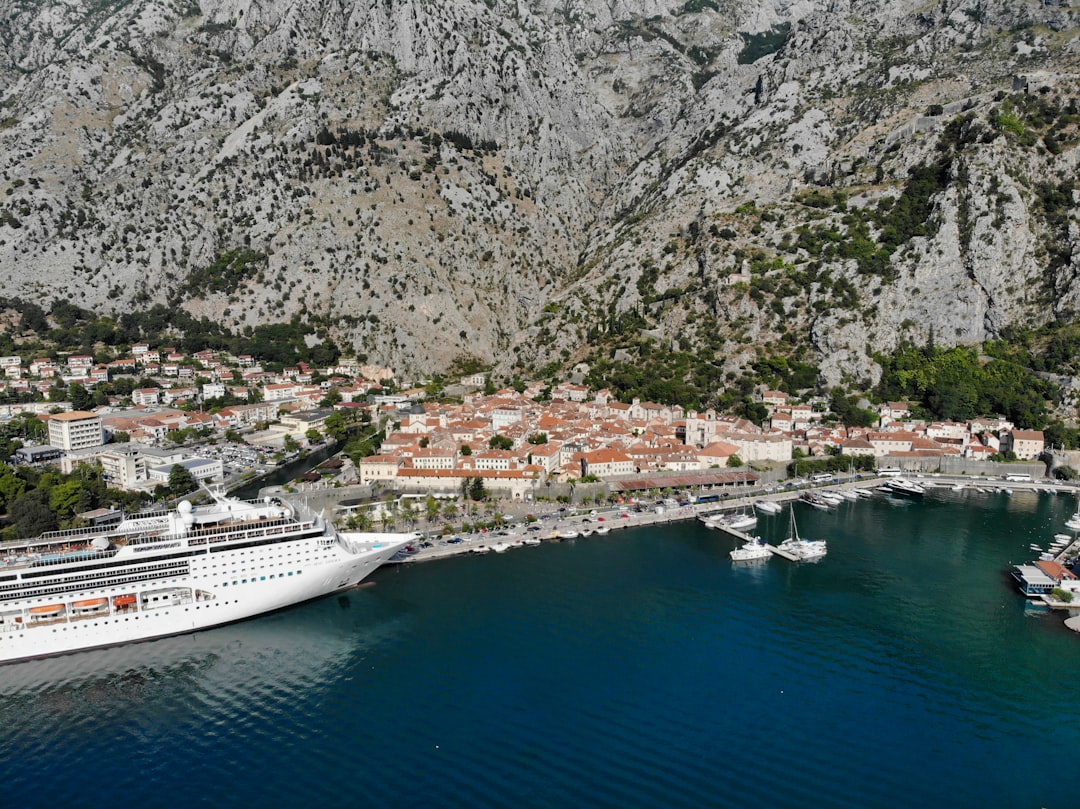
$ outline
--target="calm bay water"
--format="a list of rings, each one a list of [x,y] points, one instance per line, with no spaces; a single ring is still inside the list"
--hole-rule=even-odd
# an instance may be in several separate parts
[[[732,567],[726,535],[689,523],[379,571],[372,586],[235,626],[168,640],[0,667],[0,806],[131,805],[465,807],[663,806],[878,807],[942,802],[961,807],[1069,807],[1079,802],[1069,776],[1080,741],[1070,687],[1080,664],[1080,636],[1065,630],[1059,616],[1032,613],[1005,576],[1007,565],[1030,558],[1029,543],[1045,544],[1077,506],[1072,497],[938,492],[918,503],[877,497],[821,513],[796,505],[800,534],[829,540],[829,556],[817,564]],[[786,513],[759,521],[759,533],[777,541],[788,533]]]

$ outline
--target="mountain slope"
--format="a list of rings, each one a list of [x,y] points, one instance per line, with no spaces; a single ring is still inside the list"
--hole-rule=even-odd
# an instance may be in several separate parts
[[[721,2],[347,2],[40,2],[0,0],[0,287],[6,296],[48,301],[57,296],[118,313],[163,302],[238,329],[298,316],[348,348],[408,374],[437,372],[465,354],[512,369],[641,350],[641,339],[695,351],[730,373],[778,351],[819,363],[829,382],[874,380],[873,351],[890,349],[899,339],[977,342],[1010,325],[1073,317],[1077,306],[1075,169],[1076,19],[1071,7],[1031,2]],[[1012,97],[1017,74],[1032,76],[1029,92]]]

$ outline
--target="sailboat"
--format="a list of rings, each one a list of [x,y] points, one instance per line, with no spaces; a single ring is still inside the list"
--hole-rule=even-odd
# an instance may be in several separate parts
[[[1076,532],[1080,532],[1080,502],[1078,502],[1077,511],[1066,521],[1065,526],[1070,530]]]
[[[794,509],[789,509],[790,515],[790,536],[778,546],[779,550],[783,551],[800,561],[812,560],[825,556],[828,551],[825,540],[808,540],[799,536],[795,518]]]

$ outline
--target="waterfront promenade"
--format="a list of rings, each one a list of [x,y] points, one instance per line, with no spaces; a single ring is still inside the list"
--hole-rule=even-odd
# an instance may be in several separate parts
[[[540,505],[532,504],[503,504],[506,527],[483,532],[454,533],[438,537],[427,537],[414,553],[400,555],[390,560],[391,564],[420,562],[472,553],[500,552],[545,542],[609,535],[623,529],[665,524],[696,519],[701,515],[751,508],[755,500],[786,502],[798,499],[804,491],[833,491],[855,488],[874,490],[886,479],[878,477],[862,477],[819,486],[803,485],[778,490],[752,492],[747,496],[712,502],[670,507],[665,505],[616,506],[590,509],[579,507],[573,512],[560,512],[555,504]],[[917,477],[917,482],[929,489],[951,489],[957,485],[990,491],[1047,491],[1080,494],[1076,486],[1060,482],[1040,481],[1029,483],[1008,482],[1000,478],[949,476]],[[526,523],[526,512],[539,518]]]

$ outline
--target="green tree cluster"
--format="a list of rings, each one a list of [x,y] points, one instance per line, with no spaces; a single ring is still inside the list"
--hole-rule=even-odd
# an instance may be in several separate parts
[[[932,419],[962,421],[989,414],[1000,414],[1026,429],[1043,429],[1047,423],[1047,401],[1057,394],[1056,388],[1019,363],[995,358],[983,363],[976,351],[970,347],[936,348],[930,345],[922,349],[907,343],[891,355],[876,357],[884,370],[876,392],[881,400],[908,400],[918,403],[923,415]]]

